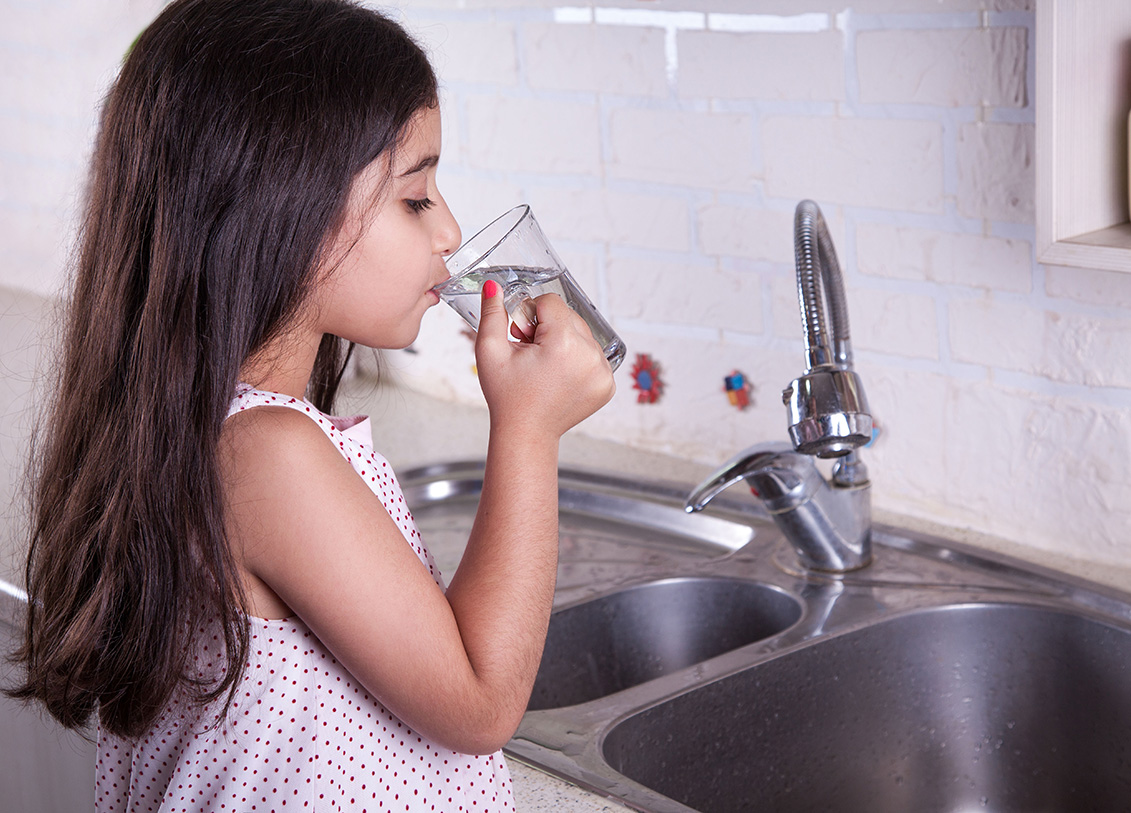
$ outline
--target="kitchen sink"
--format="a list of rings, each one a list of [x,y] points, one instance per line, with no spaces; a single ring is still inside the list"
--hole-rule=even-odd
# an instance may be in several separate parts
[[[841,576],[805,571],[760,503],[723,494],[700,515],[681,511],[688,485],[633,482],[587,472],[561,471],[559,582],[548,640],[530,706],[507,752],[511,757],[641,811],[821,810],[826,811],[1073,811],[1125,809],[1131,796],[1131,595],[956,543],[884,526],[873,527],[874,563]],[[425,539],[467,539],[481,484],[481,463],[428,467],[401,476],[407,498]],[[442,569],[453,570],[459,552]]]
[[[949,813],[1126,810],[1131,799],[1131,595],[935,537],[873,525],[871,566],[837,576],[806,570],[759,502],[721,494],[700,514],[683,512],[689,485],[630,481],[590,472],[560,472],[560,564],[548,639],[528,711],[506,749],[510,757],[632,808],[657,813],[751,810]],[[0,703],[1,794],[17,809],[90,809],[92,745],[17,703]],[[411,470],[400,478],[418,526],[445,574],[454,572],[473,521],[482,484],[482,463],[456,463]],[[23,609],[23,597],[0,581],[0,644],[10,642]]]
[[[1131,632],[1078,615],[1024,605],[959,605],[917,612],[826,640],[663,702],[616,725],[605,737],[602,752],[610,768],[693,809],[709,811],[769,810],[942,811],[977,810],[1109,811],[1125,808],[1131,795]]]
[[[802,607],[796,599],[773,587],[729,578],[671,578],[632,587],[557,612],[552,616],[541,666],[534,686],[529,709],[538,710],[584,703],[635,686],[780,633],[798,620]]]

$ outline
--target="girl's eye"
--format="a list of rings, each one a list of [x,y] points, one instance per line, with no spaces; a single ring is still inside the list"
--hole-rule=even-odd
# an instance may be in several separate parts
[[[420,213],[429,209],[436,204],[430,199],[428,198],[418,199],[419,200],[409,199],[405,201],[409,208],[415,213]]]

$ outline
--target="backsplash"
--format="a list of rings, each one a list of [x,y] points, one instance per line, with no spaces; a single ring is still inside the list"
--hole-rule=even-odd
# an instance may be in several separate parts
[[[793,260],[793,209],[803,197],[817,200],[829,221],[845,276],[857,367],[883,432],[866,453],[877,507],[1078,557],[1131,565],[1131,275],[1042,266],[1034,263],[1034,10],[1026,0],[919,0],[707,2],[513,3],[437,2],[405,4],[404,17],[432,51],[444,83],[445,145],[439,181],[467,237],[514,202],[528,201],[562,256],[630,346],[613,402],[578,431],[714,464],[757,442],[788,438],[780,390],[805,369]],[[390,359],[402,381],[443,397],[481,403],[458,321],[443,311],[430,317],[415,354]],[[639,404],[630,371],[637,352],[658,363],[665,388],[658,402]],[[738,369],[753,386],[750,407],[740,412],[727,401],[723,378]]]
[[[829,222],[844,273],[857,366],[882,432],[866,454],[878,508],[1098,562],[1131,565],[1131,274],[1043,266],[1034,262],[1034,16],[1032,0],[625,0],[597,4],[474,0],[416,0],[397,12],[431,52],[443,84],[444,148],[439,183],[467,237],[507,207],[528,201],[560,254],[630,346],[614,402],[575,431],[714,464],[757,442],[787,439],[781,389],[805,369],[793,261],[793,209],[803,197],[817,200]],[[154,0],[102,1],[96,14],[84,0],[43,0],[17,6],[0,45],[9,69],[0,112],[5,117],[0,227],[7,252],[0,284],[57,294],[98,98],[127,44],[162,4]],[[439,307],[429,315],[413,351],[387,354],[386,367],[407,386],[460,402],[482,403],[458,317]],[[631,373],[637,352],[653,358],[665,387],[656,403],[638,403]],[[751,383],[750,406],[741,412],[728,401],[723,378],[737,370]]]

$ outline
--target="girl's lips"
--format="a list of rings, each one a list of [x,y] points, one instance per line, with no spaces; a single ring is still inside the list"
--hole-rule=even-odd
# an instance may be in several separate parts
[[[450,275],[433,285],[428,291],[428,294],[435,297],[435,301],[433,304],[438,303],[441,299],[438,289],[444,286],[451,279]]]

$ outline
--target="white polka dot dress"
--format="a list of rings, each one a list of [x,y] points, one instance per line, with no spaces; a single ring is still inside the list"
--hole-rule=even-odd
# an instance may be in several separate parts
[[[249,662],[238,694],[222,725],[213,726],[223,706],[196,707],[177,696],[146,735],[131,743],[99,729],[96,777],[96,810],[100,813],[198,813],[223,811],[514,811],[509,773],[501,751],[489,756],[468,756],[434,745],[410,729],[368,694],[297,617],[280,620],[252,618]],[[442,578],[418,533],[388,461],[373,451],[367,418],[343,419],[324,415],[307,402],[241,385],[229,413],[262,405],[286,406],[304,412],[319,424],[385,506],[418,556],[442,588]],[[222,653],[222,642],[211,631],[199,630],[196,659],[201,675],[214,674],[214,659]]]

